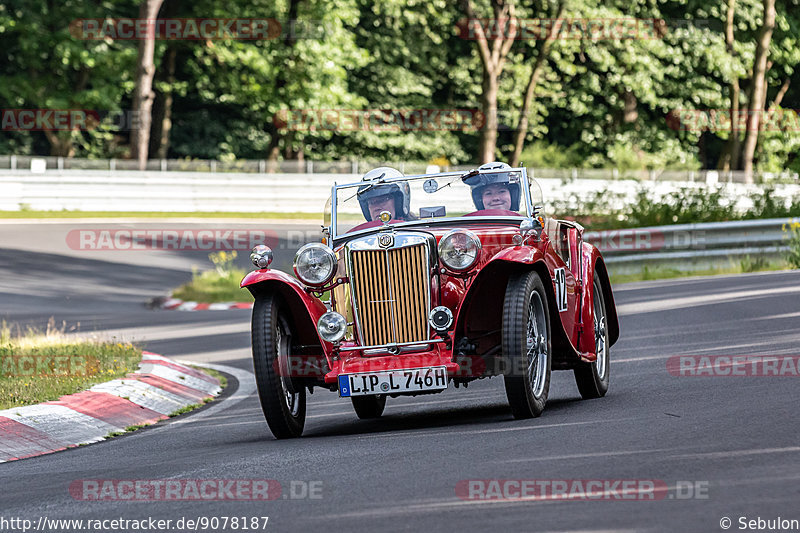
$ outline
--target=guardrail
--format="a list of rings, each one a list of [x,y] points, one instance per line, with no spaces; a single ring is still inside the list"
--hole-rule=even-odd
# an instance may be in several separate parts
[[[747,256],[769,259],[774,259],[787,250],[785,227],[794,222],[800,222],[800,218],[778,218],[723,222],[674,225],[593,232],[588,230],[584,236],[585,240],[594,244],[600,249],[610,270],[618,274],[639,272],[644,265],[663,266],[684,271],[699,269],[740,260]]]

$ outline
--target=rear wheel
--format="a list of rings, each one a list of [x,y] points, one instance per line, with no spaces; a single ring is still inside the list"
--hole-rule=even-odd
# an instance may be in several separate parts
[[[294,383],[289,373],[289,360],[292,332],[289,316],[281,306],[281,302],[275,294],[256,298],[253,309],[252,322],[252,346],[255,375],[261,406],[268,424],[275,437],[279,439],[299,437],[303,431],[306,413],[306,392],[304,388]]]
[[[351,397],[352,402],[355,412],[360,419],[370,419],[379,418],[382,414],[384,410],[386,402],[386,395],[376,395],[374,396],[359,396]]]
[[[607,318],[601,284],[596,277],[594,283],[594,296],[593,305],[594,317],[593,321],[595,344],[596,361],[591,363],[581,362],[574,370],[574,374],[579,391],[583,399],[593,399],[603,397],[608,390],[610,369],[609,358],[609,338]]]
[[[503,354],[511,365],[504,376],[506,393],[514,418],[521,419],[541,416],[548,397],[551,371],[551,347],[550,326],[545,289],[540,277],[536,271],[513,276],[508,282],[504,302],[502,333],[502,344]]]

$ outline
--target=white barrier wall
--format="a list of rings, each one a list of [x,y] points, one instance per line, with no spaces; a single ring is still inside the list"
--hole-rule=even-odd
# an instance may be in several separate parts
[[[42,172],[0,170],[0,210],[19,210],[24,208],[36,210],[205,212],[214,211],[251,212],[285,212],[322,213],[333,182],[344,183],[360,181],[359,174],[269,174],[117,171],[67,170],[50,170]],[[537,180],[541,186],[546,205],[555,200],[565,200],[573,193],[588,197],[591,193],[607,190],[623,195],[623,199],[609,198],[611,204],[620,204],[632,199],[639,188],[645,187],[660,196],[685,187],[702,187],[704,183],[625,180],[578,179],[566,182],[553,178]],[[745,209],[751,205],[750,197],[760,186],[731,183],[720,184],[739,197],[739,207]],[[777,193],[782,196],[800,195],[800,185],[777,185]]]

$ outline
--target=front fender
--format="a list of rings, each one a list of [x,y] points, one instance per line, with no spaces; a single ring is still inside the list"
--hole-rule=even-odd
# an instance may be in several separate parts
[[[497,261],[504,261],[513,263],[531,265],[536,262],[544,259],[544,254],[537,248],[529,246],[513,246],[502,250],[493,256],[484,267]]]
[[[303,346],[302,352],[317,356],[322,355],[328,358],[332,352],[333,346],[319,337],[316,325],[319,319],[328,309],[322,301],[308,293],[303,285],[295,278],[281,271],[266,269],[260,269],[247,274],[240,283],[240,287],[247,288],[256,299],[267,293],[275,293],[280,295],[282,300],[287,306],[291,316],[294,327],[293,333],[298,336],[298,344]]]
[[[539,248],[528,246],[514,246],[500,251],[485,264],[469,286],[457,316],[456,336],[470,337],[480,332],[498,332],[487,336],[485,342],[478,344],[478,353],[483,353],[493,345],[499,345],[501,341],[502,319],[505,294],[509,277],[527,271],[536,270],[543,280],[547,296],[553,340],[554,362],[557,366],[570,367],[581,359],[565,330],[557,309],[552,277],[545,258],[545,253]]]

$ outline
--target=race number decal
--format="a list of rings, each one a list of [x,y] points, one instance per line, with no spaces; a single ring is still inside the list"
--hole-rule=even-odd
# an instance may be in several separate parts
[[[559,313],[568,310],[567,297],[566,276],[566,272],[564,268],[558,268],[554,270],[556,297]]]

